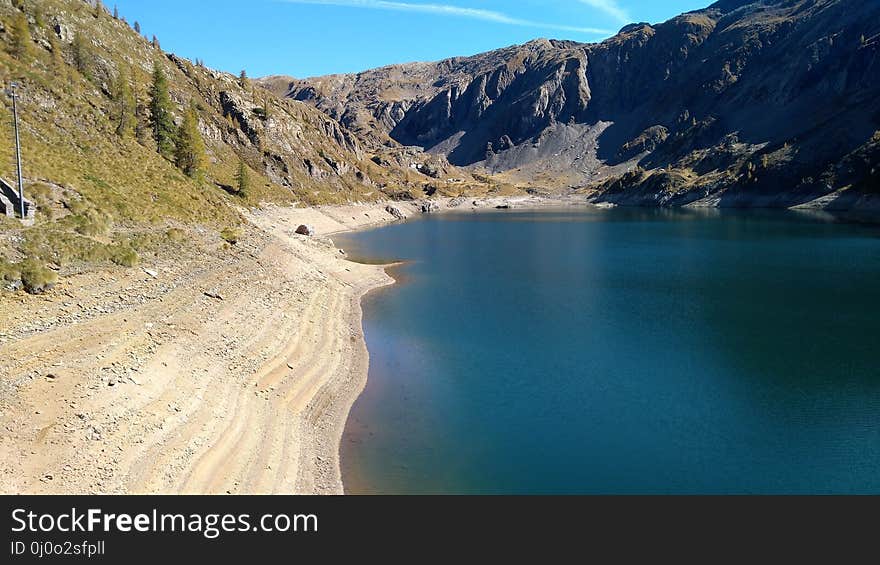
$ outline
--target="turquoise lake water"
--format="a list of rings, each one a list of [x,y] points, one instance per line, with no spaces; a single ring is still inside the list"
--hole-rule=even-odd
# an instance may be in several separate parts
[[[350,493],[880,493],[880,227],[837,223],[788,212],[564,209],[447,214],[334,238],[355,259],[407,261],[392,272],[400,284],[370,294],[364,301],[364,327],[371,359],[368,388],[354,406],[342,443],[343,480]]]

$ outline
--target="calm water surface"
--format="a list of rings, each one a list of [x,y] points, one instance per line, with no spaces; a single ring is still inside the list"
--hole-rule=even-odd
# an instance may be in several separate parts
[[[531,212],[455,213],[334,238],[356,258],[409,261],[394,272],[401,284],[372,294],[365,301],[365,331],[371,358],[368,388],[354,407],[342,444],[343,477],[351,493],[880,493],[880,339],[880,231],[879,227],[825,222],[793,213],[573,209]]]

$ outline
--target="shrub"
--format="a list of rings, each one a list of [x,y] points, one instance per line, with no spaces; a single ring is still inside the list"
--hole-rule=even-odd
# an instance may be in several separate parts
[[[169,240],[173,242],[179,242],[185,239],[185,232],[178,228],[171,228],[167,230],[166,235]]]
[[[39,213],[49,220],[53,219],[54,215],[52,207],[53,201],[52,188],[43,183],[33,183],[28,188],[28,192],[32,201],[34,202]]]
[[[9,282],[20,280],[20,271],[19,266],[8,262],[4,259],[0,258],[0,281]]]
[[[241,237],[239,230],[232,228],[225,228],[220,232],[220,236],[223,240],[232,245],[236,245]]]
[[[22,264],[20,274],[23,286],[26,292],[33,294],[40,294],[52,288],[58,280],[57,274],[53,271],[45,267],[33,260],[27,260]]]
[[[135,267],[139,262],[139,256],[134,250],[129,247],[120,245],[121,246],[116,246],[112,249],[111,260],[114,264],[126,267]]]
[[[109,232],[111,221],[109,215],[103,213],[94,209],[89,209],[84,212],[73,217],[75,224],[75,231],[80,234],[90,236],[103,235]]]
[[[81,200],[67,198],[62,202],[63,206],[69,210],[74,215],[78,215],[84,213],[87,209],[87,205]]]

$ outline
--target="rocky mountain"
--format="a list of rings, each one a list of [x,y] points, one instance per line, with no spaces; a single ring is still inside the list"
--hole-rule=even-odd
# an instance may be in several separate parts
[[[880,3],[876,0],[724,0],[658,25],[632,24],[599,45],[542,39],[480,55],[303,80],[272,77],[256,81],[218,71],[163,51],[157,38],[148,38],[96,0],[17,0],[0,2],[0,83],[17,82],[26,193],[37,203],[36,226],[28,227],[0,215],[0,279],[15,280],[26,265],[48,265],[63,271],[101,263],[135,264],[139,256],[182,239],[178,230],[233,241],[241,207],[267,202],[312,204],[391,199],[418,199],[433,195],[505,194],[526,189],[579,192],[599,201],[646,205],[790,206],[805,203],[842,208],[860,207],[869,193],[880,193]],[[188,114],[205,145],[205,162],[199,175],[185,175],[170,155],[160,155],[151,134],[150,91],[154,67],[167,77],[173,127],[183,126]],[[11,99],[0,96],[0,138],[12,140]],[[0,177],[14,178],[13,143],[0,143]],[[237,189],[237,174],[245,169],[251,181],[245,194]],[[133,130],[120,134],[120,119]]]
[[[540,40],[476,56],[387,67],[352,75],[338,75],[301,80],[278,77],[263,79],[262,84],[277,93],[312,105],[350,129],[368,147],[415,146],[454,165],[491,174],[523,186],[557,188],[574,187],[595,193],[597,199],[631,204],[678,205],[696,202],[734,206],[790,206],[818,199],[829,206],[851,207],[865,192],[880,190],[880,2],[857,0],[721,0],[703,10],[688,13],[658,25],[632,24],[599,45]]]

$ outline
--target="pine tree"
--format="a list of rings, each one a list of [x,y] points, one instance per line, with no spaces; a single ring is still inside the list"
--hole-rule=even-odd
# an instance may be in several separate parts
[[[146,146],[148,137],[144,117],[143,119],[144,109],[140,102],[136,88],[133,94],[135,114],[135,138],[138,143],[143,146]]]
[[[133,133],[136,126],[136,105],[129,82],[129,78],[124,70],[120,69],[114,88],[113,96],[114,102],[114,117],[116,124],[116,132],[120,137],[127,138]]]
[[[192,178],[198,178],[202,175],[206,156],[205,145],[199,130],[198,115],[195,106],[191,105],[186,114],[178,132],[175,158],[177,166],[188,176]]]
[[[117,20],[119,20],[119,13],[118,8],[115,4],[114,6],[113,13],[113,18]]]
[[[246,197],[250,189],[250,179],[247,166],[244,161],[240,159],[237,173],[235,179],[236,182],[238,195],[242,197]]]
[[[154,48],[159,49],[160,49],[160,44],[158,39],[156,35],[154,35],[153,34],[151,43]]]
[[[172,114],[172,104],[168,88],[167,79],[157,63],[154,67],[152,87],[150,93],[150,122],[153,132],[153,137],[157,145],[158,152],[165,157],[170,159],[174,153],[175,126]]]
[[[90,48],[80,32],[76,32],[73,39],[72,48],[74,63],[77,69],[85,78],[90,79],[93,59]]]
[[[13,45],[12,52],[15,57],[22,61],[26,61],[30,59],[32,51],[32,39],[29,28],[27,19],[24,13],[19,13],[15,18],[13,25]]]
[[[240,72],[239,80],[241,88],[246,88],[248,83],[248,77],[245,69]]]
[[[48,35],[48,39],[51,52],[52,62],[56,74],[62,72],[64,62],[62,53],[62,49],[56,34],[50,32]]]
[[[134,22],[134,26],[133,28],[136,33],[141,34],[141,26],[139,22],[137,21]]]
[[[45,19],[43,9],[43,7],[38,3],[33,6],[33,15],[36,27],[39,28],[43,28],[45,25]]]

